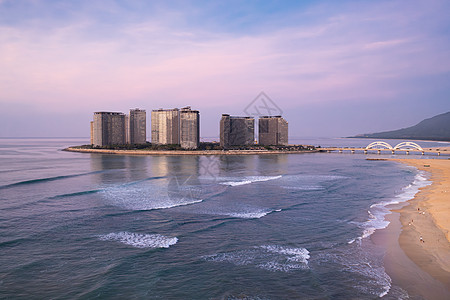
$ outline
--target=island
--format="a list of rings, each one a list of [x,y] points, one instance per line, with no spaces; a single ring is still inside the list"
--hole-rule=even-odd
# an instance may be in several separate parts
[[[87,153],[112,154],[127,155],[249,155],[272,154],[288,154],[311,153],[315,153],[320,151],[316,147],[309,145],[255,145],[234,146],[223,148],[218,142],[202,142],[197,149],[183,149],[179,144],[160,145],[148,143],[143,144],[128,145],[115,145],[99,147],[97,146],[87,145],[73,146],[63,149],[63,151]]]

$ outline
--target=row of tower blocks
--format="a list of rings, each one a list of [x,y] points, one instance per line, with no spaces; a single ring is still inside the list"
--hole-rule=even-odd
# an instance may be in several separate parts
[[[146,144],[146,111],[139,109],[131,109],[129,114],[118,112],[95,112],[91,126],[91,144],[98,147],[115,145]],[[195,149],[199,147],[200,141],[200,120],[199,111],[193,110],[189,106],[183,108],[151,110],[151,144],[176,144],[185,149]],[[255,144],[255,119],[251,117],[240,117],[223,114],[220,121],[220,145],[225,148],[236,146],[246,146]],[[288,145],[288,122],[280,116],[261,116],[258,121],[259,145]]]

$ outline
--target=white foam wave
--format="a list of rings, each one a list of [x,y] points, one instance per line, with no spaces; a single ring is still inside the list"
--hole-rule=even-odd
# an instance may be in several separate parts
[[[386,220],[385,221],[385,216],[391,212],[388,208],[389,205],[399,204],[407,201],[413,199],[421,187],[422,188],[432,183],[425,177],[425,173],[421,171],[417,173],[412,183],[402,189],[402,192],[390,200],[374,204],[370,206],[370,210],[368,210],[369,219],[360,226],[364,228],[363,234],[359,237],[348,242],[350,244],[356,240],[360,240],[366,238],[370,236],[377,230],[386,228],[390,223]]]
[[[175,188],[164,186],[166,185],[144,185],[142,186],[122,186],[106,188],[101,192],[108,203],[125,209],[134,210],[145,210],[164,209],[195,204],[203,201],[200,187],[190,186],[175,186]]]
[[[118,232],[116,233],[111,233],[104,235],[100,235],[99,239],[103,241],[115,241],[138,248],[168,248],[173,245],[177,243],[178,239],[175,237],[170,237],[158,234],[143,234],[127,232]]]
[[[225,214],[226,215],[234,218],[249,219],[259,219],[265,216],[266,216],[272,212],[274,211],[255,211],[253,212],[241,212]]]
[[[292,261],[299,262],[304,264],[308,264],[308,259],[310,258],[309,254],[310,252],[305,248],[291,248],[275,245],[265,245],[259,247],[266,250],[269,252],[281,254],[287,256],[289,261]]]
[[[360,246],[350,246],[342,248],[338,247],[324,250],[318,250],[315,254],[314,264],[325,265],[332,264],[338,267],[343,273],[355,274],[359,275],[355,277],[352,275],[348,277],[349,283],[353,282],[355,289],[364,292],[362,293],[374,296],[366,298],[383,297],[392,289],[392,280],[386,272],[384,266],[384,253],[374,248],[372,244],[363,244]]]
[[[232,213],[226,214],[226,215],[237,218],[252,219],[258,218],[257,219],[261,218],[265,216],[271,212],[248,212],[246,213]]]
[[[263,245],[252,248],[254,249],[242,250],[225,253],[220,253],[212,255],[204,256],[202,258],[208,261],[217,262],[227,262],[236,265],[252,265],[255,267],[271,271],[289,272],[295,270],[308,269],[308,259],[310,258],[308,249],[302,248],[292,248],[276,245]]]
[[[372,262],[374,263],[372,264],[366,261],[350,265],[348,263],[348,270],[362,275],[371,279],[376,285],[370,287],[358,284],[356,288],[368,293],[376,294],[380,298],[381,298],[388,294],[392,286],[392,280],[386,272],[384,268],[381,263]]]
[[[281,210],[282,209],[277,209],[275,210],[258,210],[243,212],[238,212],[226,213],[222,214],[224,215],[237,218],[250,219],[258,219],[263,217],[274,212],[280,212]]]
[[[277,175],[279,176],[247,176],[238,181],[234,180],[230,181],[222,182],[219,184],[233,186],[237,186],[249,184],[257,182],[261,182],[279,179],[280,177],[281,179],[282,175]]]
[[[379,294],[380,299],[381,298],[388,294],[389,290],[390,292],[391,286],[389,285],[387,285],[383,287],[384,289],[384,291]]]

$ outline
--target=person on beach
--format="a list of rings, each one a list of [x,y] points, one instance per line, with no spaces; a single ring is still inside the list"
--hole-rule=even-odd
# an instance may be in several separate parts
[[[423,237],[421,235],[419,239],[420,241],[420,242],[424,243]]]

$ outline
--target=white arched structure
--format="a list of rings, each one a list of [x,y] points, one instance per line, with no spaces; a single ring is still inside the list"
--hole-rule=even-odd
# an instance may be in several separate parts
[[[394,149],[391,145],[385,142],[381,141],[376,141],[371,143],[365,148],[366,150],[375,148],[380,146],[387,149],[392,149],[390,150]]]
[[[420,151],[424,151],[421,146],[413,142],[404,142],[397,144],[394,148],[394,150],[403,150],[416,149]]]

